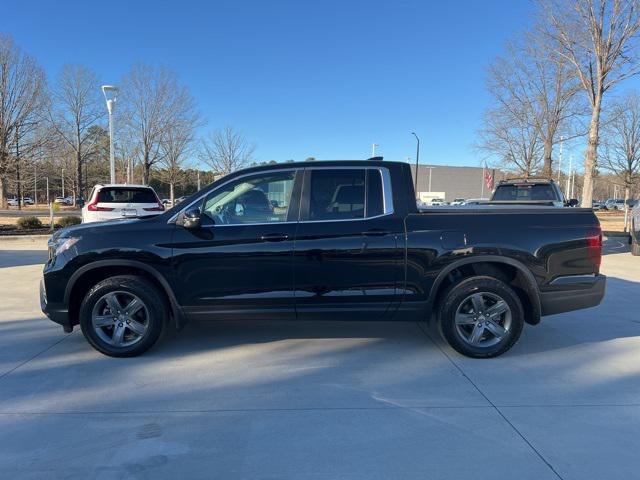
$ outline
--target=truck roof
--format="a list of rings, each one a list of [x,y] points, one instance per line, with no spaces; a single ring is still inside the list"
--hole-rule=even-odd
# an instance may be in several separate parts
[[[256,171],[265,170],[276,168],[291,168],[314,167],[330,167],[334,166],[337,167],[352,166],[357,167],[361,166],[366,167],[381,167],[386,166],[409,165],[404,162],[398,161],[389,161],[369,159],[363,160],[356,159],[352,160],[321,160],[307,161],[285,162],[280,162],[273,164],[253,166],[247,167],[233,173]]]
[[[543,178],[530,177],[528,178],[513,178],[500,181],[498,185],[521,184],[525,184],[529,183],[534,184],[548,184],[555,183],[553,179]]]

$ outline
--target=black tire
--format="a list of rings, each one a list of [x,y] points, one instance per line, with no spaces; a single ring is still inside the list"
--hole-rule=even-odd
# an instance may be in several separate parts
[[[458,352],[466,356],[474,358],[490,358],[499,356],[509,350],[519,340],[524,324],[524,314],[522,305],[518,296],[512,288],[503,282],[493,277],[485,276],[476,276],[467,278],[452,286],[445,292],[441,302],[440,315],[440,327],[443,338]],[[483,327],[482,317],[478,323],[479,327],[472,325],[457,325],[455,316],[458,312],[472,320],[476,315],[475,310],[468,310],[469,314],[458,311],[473,304],[470,298],[476,294],[488,297],[490,302],[494,299],[497,305],[499,299],[503,300],[508,307],[508,311],[495,318],[499,326],[507,331],[501,337],[494,335],[487,327]],[[472,329],[477,328],[483,332],[480,338],[484,339],[477,345],[469,344],[469,338],[464,337],[464,329]],[[496,328],[493,316],[491,322],[491,329]],[[484,325],[489,325],[485,316]],[[492,340],[497,343],[491,344]]]
[[[115,276],[101,281],[89,290],[82,302],[79,313],[79,321],[83,334],[88,342],[97,350],[106,355],[114,357],[132,357],[144,353],[156,343],[160,337],[168,320],[168,307],[164,296],[155,285],[144,278],[136,276]],[[131,294],[141,300],[144,306],[145,332],[138,337],[133,345],[115,346],[106,342],[96,330],[92,322],[92,315],[97,302],[101,302],[105,295],[114,292],[123,295]],[[134,332],[130,330],[129,335],[134,336]],[[105,327],[108,333],[110,327]]]

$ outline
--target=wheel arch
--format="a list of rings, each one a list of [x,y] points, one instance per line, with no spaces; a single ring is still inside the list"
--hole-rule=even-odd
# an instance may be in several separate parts
[[[133,260],[120,260],[114,259],[93,262],[80,268],[72,275],[65,289],[64,302],[68,306],[69,314],[72,324],[78,324],[79,306],[87,291],[98,282],[106,278],[118,275],[140,275],[154,283],[166,297],[171,309],[171,317],[177,329],[185,324],[185,317],[169,284],[165,277],[154,268],[144,263]]]
[[[451,278],[452,274],[471,270],[478,274],[486,274],[504,280],[515,289],[523,305],[526,323],[534,325],[540,323],[541,313],[541,306],[539,290],[535,278],[530,270],[522,263],[512,258],[495,255],[481,255],[458,260],[448,265],[437,276],[431,287],[428,304],[437,306],[439,299],[439,295],[452,283]],[[515,276],[507,279],[501,275],[507,275],[511,272],[515,272]],[[464,279],[470,275],[463,274]]]

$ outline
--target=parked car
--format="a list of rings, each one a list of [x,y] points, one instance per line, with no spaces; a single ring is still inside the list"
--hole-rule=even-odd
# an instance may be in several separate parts
[[[450,204],[450,205],[455,206],[463,205],[465,201],[465,199],[463,198],[454,198],[454,199]]]
[[[162,204],[166,207],[169,206],[169,208],[172,204],[171,200],[167,198],[165,198],[161,200]]]
[[[89,343],[103,354],[119,357],[139,355],[151,347],[168,326],[179,328],[190,319],[405,320],[426,321],[437,311],[444,337],[459,353],[476,358],[495,357],[510,349],[520,337],[524,323],[538,324],[542,316],[599,305],[605,292],[605,277],[599,274],[602,236],[598,220],[591,209],[561,209],[541,206],[446,208],[417,211],[409,164],[377,161],[317,161],[255,167],[230,174],[186,199],[183,206],[155,216],[64,228],[53,235],[49,243],[49,259],[45,266],[40,296],[43,311],[69,333],[78,324]]]
[[[17,207],[18,205],[18,199],[17,197],[13,197],[11,198],[7,198],[6,202],[8,206],[12,206]]]
[[[593,210],[606,210],[605,203],[601,201],[594,200],[593,202],[592,200],[592,206]]]
[[[555,182],[551,179],[527,178],[522,179],[512,179],[500,181],[493,193],[491,197],[491,202],[516,202],[523,203],[527,202],[536,203],[549,203],[556,207],[574,206],[578,206],[578,199],[572,199],[566,201],[562,192]]]
[[[68,197],[61,196],[57,196],[54,201],[55,204],[65,205],[69,205],[72,204],[72,200],[70,203],[70,198]]]
[[[488,203],[490,199],[486,198],[481,198],[479,199],[468,199],[464,201],[461,205],[464,206],[475,206]]]
[[[23,200],[23,205],[34,205],[34,200],[30,197],[24,197]]]
[[[624,210],[624,199],[620,199],[610,198],[605,201],[605,209],[610,210]]]
[[[103,221],[126,218],[157,215],[166,210],[152,187],[141,185],[128,185],[114,184],[100,185],[94,187],[89,197],[89,202],[82,209],[82,219],[83,223]]]

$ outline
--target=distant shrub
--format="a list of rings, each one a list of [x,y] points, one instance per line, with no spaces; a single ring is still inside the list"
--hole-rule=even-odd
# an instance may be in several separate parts
[[[81,218],[76,216],[66,216],[68,217],[63,217],[58,221],[58,225],[63,228],[82,223],[81,222]]]
[[[22,217],[18,219],[16,225],[18,229],[23,230],[38,229],[43,227],[42,223],[38,217],[32,216],[25,216],[27,217]]]

